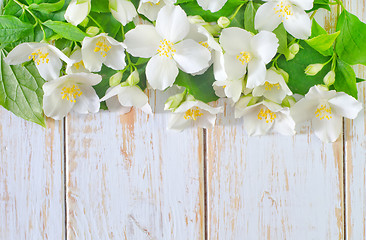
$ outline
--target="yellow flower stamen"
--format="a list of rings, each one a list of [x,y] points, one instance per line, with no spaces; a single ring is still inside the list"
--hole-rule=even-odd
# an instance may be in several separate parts
[[[48,57],[49,53],[48,52],[44,53],[40,50],[42,49],[38,49],[29,56],[30,61],[31,59],[38,65],[42,63],[46,63],[47,64],[49,63],[49,59]]]
[[[198,119],[196,118],[203,115],[203,113],[201,113],[198,107],[195,107],[195,108],[187,110],[185,113],[184,117],[186,120],[191,119],[195,121]]]
[[[249,63],[250,59],[251,61],[251,56],[249,52],[243,51],[244,52],[240,52],[239,56],[238,54],[236,58],[237,59],[244,65],[248,63]]]
[[[275,113],[268,109],[264,110],[262,107],[260,111],[257,116],[259,120],[265,120],[267,124],[268,123],[270,122],[272,123],[276,118],[277,117]]]
[[[105,37],[101,37],[96,44],[96,46],[94,50],[94,52],[100,52],[100,54],[104,57],[106,57],[107,56],[107,52],[110,51],[111,47],[108,42],[107,44],[106,41]]]
[[[83,60],[82,60],[79,62],[74,63],[75,68],[78,70],[80,67],[81,66],[85,67],[84,64]]]
[[[205,42],[201,41],[200,43],[199,41],[199,44],[207,48],[208,50],[209,48],[209,46],[207,42]]]
[[[317,110],[315,112],[315,116],[321,120],[325,119],[330,120],[332,117],[332,113],[331,108],[326,106],[327,105],[321,105],[319,109],[318,107]]]
[[[160,56],[164,56],[168,58],[172,59],[173,56],[176,51],[173,47],[174,45],[173,43],[165,39],[160,41],[161,45],[159,47],[157,51]]]
[[[285,1],[281,0],[274,9],[276,14],[278,14],[279,17],[288,19],[288,16],[294,15],[291,8],[293,7]],[[282,21],[283,23],[283,20]]]
[[[278,90],[280,90],[280,84],[279,83],[273,84],[268,83],[270,82],[265,82],[265,90],[269,90],[268,91],[272,90],[273,87],[277,87]]]
[[[79,88],[77,85],[72,85],[72,87],[63,87],[61,92],[62,98],[62,99],[66,99],[71,102],[76,102],[76,98],[81,96],[83,93]]]

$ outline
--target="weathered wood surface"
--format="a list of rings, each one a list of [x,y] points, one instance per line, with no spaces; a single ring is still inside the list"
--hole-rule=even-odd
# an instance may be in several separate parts
[[[245,134],[240,120],[233,121],[232,107],[226,106],[226,117],[221,118],[214,129],[208,131],[208,169],[209,231],[210,239],[334,239],[343,239],[343,179],[342,138],[333,144],[323,144],[306,128],[298,136],[290,137],[277,135],[258,137],[249,137]]]
[[[1,107],[0,112],[0,240],[47,239],[64,239],[64,225],[63,160],[63,141],[62,122],[56,122],[52,120],[47,121],[48,128],[44,129],[37,125],[23,120],[15,116]]]
[[[0,239],[160,239],[217,239],[221,240],[252,239],[342,239],[354,240],[366,239],[366,112],[365,108],[355,121],[345,121],[344,137],[333,144],[322,144],[310,131],[309,126],[302,127],[300,136],[290,137],[275,135],[260,137],[249,137],[244,133],[241,120],[234,120],[232,108],[226,106],[225,114],[218,119],[218,125],[204,134],[203,130],[193,129],[180,133],[166,130],[168,115],[162,111],[164,101],[169,93],[152,93],[149,100],[156,112],[152,117],[135,110],[125,116],[105,112],[86,116],[72,114],[66,119],[65,140],[63,121],[55,122],[48,119],[48,130],[24,121],[1,108],[0,113]],[[366,21],[365,1],[348,0],[344,3],[350,11]],[[330,30],[334,29],[334,15],[321,16],[316,19]],[[359,96],[366,105],[366,84],[359,84]],[[366,78],[365,67],[356,67],[359,77]]]
[[[364,108],[356,119],[352,121],[349,120],[345,121],[345,170],[346,186],[345,184],[346,194],[346,224],[347,226],[346,231],[348,240],[366,239],[366,110]],[[344,2],[347,9],[352,13],[358,16],[364,22],[366,22],[366,1],[345,0]],[[366,83],[361,83],[358,88],[359,92],[359,99],[363,102],[363,106],[366,107]],[[355,69],[358,76],[362,78],[366,78],[366,68],[361,66],[356,66]]]
[[[182,134],[166,130],[168,114],[162,114],[162,109],[165,98],[159,94],[151,93],[150,102],[155,109],[155,116],[149,116],[134,110],[126,115],[113,114],[106,112],[88,116],[72,115],[67,120],[67,233],[68,239],[196,239],[203,239],[204,230],[203,173],[203,145],[202,130],[195,129],[189,130]]]

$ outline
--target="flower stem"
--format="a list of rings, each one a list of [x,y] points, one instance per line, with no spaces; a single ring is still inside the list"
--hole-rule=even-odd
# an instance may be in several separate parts
[[[88,16],[97,26],[103,33],[105,32],[103,28],[94,18],[89,15]]]
[[[244,5],[249,1],[245,1],[241,4],[240,4],[234,13],[230,18],[230,22],[231,21],[235,18],[239,11],[242,7]]]
[[[135,69],[136,69],[135,65],[132,62],[130,58],[129,52],[128,54],[126,50],[126,55],[128,63],[128,67],[129,65],[130,67],[131,74],[134,70]],[[123,42],[125,39],[125,34],[123,25],[121,25],[121,30]]]

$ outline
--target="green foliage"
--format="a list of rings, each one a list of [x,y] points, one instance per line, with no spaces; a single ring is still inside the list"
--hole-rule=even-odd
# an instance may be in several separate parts
[[[213,82],[215,81],[213,71],[213,67],[210,67],[204,74],[200,75],[193,76],[188,74],[181,71],[179,73],[175,82],[178,86],[180,86],[185,87],[188,91],[188,93],[192,95],[198,100],[202,101],[206,103],[213,101],[215,101],[219,98],[215,95],[215,92],[212,86]]]
[[[0,41],[1,45],[5,45],[9,43],[15,42],[22,38],[23,38],[30,34],[33,30],[33,25],[31,24],[20,21],[19,19],[13,16],[0,16]]]
[[[199,15],[206,21],[208,22],[212,22],[216,21],[222,16],[229,17],[235,12],[236,8],[240,6],[244,2],[241,0],[228,0],[227,2],[222,9],[214,13],[210,11],[206,11],[201,8],[198,4],[196,0],[178,0],[176,4],[179,4],[184,10],[187,14],[188,16]]]
[[[110,11],[109,8],[109,1],[103,0],[98,0],[96,1],[91,1],[91,11],[99,13],[108,13]]]
[[[7,53],[3,50],[0,50],[0,105],[12,112],[16,115],[25,119],[36,123],[42,126],[46,126],[42,108],[43,94],[42,87],[44,83],[33,63],[29,64],[26,66],[17,65],[13,66],[8,65],[4,60]]]
[[[333,44],[340,33],[338,30],[338,32],[331,34],[323,34],[307,40],[305,40],[308,45],[309,45],[320,53],[325,56],[329,56],[333,55]]]
[[[60,0],[59,2],[53,3],[38,3],[40,4],[32,3],[33,4],[29,5],[29,9],[32,10],[40,11],[41,12],[50,13],[58,11],[62,9],[65,3],[65,0]]]
[[[44,25],[51,29],[62,37],[69,40],[76,41],[82,41],[86,35],[85,33],[78,28],[69,23],[62,22],[49,20],[43,23],[43,25]]]
[[[336,51],[339,57],[345,62],[351,65],[360,64],[366,65],[366,24],[360,21],[357,17],[350,13],[344,10],[340,16],[338,20],[337,29],[340,33],[336,43]]]
[[[244,25],[246,30],[251,32],[255,34],[257,33],[257,30],[255,28],[254,21],[256,12],[260,5],[261,4],[253,3],[253,1],[249,1],[246,6],[244,14]]]
[[[288,51],[287,32],[284,27],[283,24],[280,24],[273,32],[275,33],[277,38],[278,38],[279,42],[278,53],[285,54],[287,54]]]
[[[336,75],[336,77],[334,85],[335,89],[340,92],[344,92],[352,96],[357,99],[358,95],[356,80],[356,76],[354,71],[350,65],[339,59],[337,59],[337,66],[335,71]]]
[[[314,0],[313,7],[309,12],[311,12],[318,9],[322,8],[326,9],[330,11],[331,10],[329,4],[329,0]]]
[[[278,61],[279,67],[285,70],[289,75],[289,80],[288,85],[292,92],[303,95],[306,94],[311,87],[318,84],[323,84],[323,79],[325,75],[329,72],[331,68],[331,64],[327,64],[319,73],[314,76],[309,76],[305,74],[305,70],[308,65],[316,63],[324,63],[330,60],[330,57],[326,57],[322,55],[315,50],[303,41],[301,41],[300,44],[302,48],[293,60],[287,61],[284,56],[281,56]]]

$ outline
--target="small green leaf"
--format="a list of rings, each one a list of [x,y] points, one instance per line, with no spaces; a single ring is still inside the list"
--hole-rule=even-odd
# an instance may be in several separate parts
[[[289,75],[288,85],[293,93],[297,93],[303,95],[307,93],[312,86],[319,84],[323,84],[323,79],[325,75],[329,72],[331,68],[331,64],[326,64],[323,68],[319,73],[314,76],[309,76],[305,74],[305,70],[310,64],[319,63],[324,63],[329,61],[330,57],[326,57],[320,54],[315,50],[303,41],[299,43],[302,47],[298,53],[293,60],[287,61],[283,55],[278,59],[278,63],[279,67],[286,71]]]
[[[7,43],[11,43],[19,40],[20,39],[29,35],[29,32],[33,30],[33,26],[31,24],[22,22],[22,21],[17,18],[13,16],[0,16],[0,43],[2,44]]]
[[[356,76],[354,71],[351,66],[340,59],[337,59],[337,65],[335,71],[336,75],[336,79],[334,85],[335,89],[340,92],[344,92],[352,96],[357,99],[358,95],[357,85],[356,80]]]
[[[306,12],[311,12],[320,8],[322,8],[326,9],[330,11],[331,10],[329,4],[329,0],[314,0],[313,6],[314,7],[310,10]]]
[[[356,78],[356,82],[359,83],[366,81],[366,79],[358,78]]]
[[[213,71],[213,67],[210,67],[204,74],[200,75],[193,76],[188,74],[181,71],[179,73],[175,82],[178,86],[181,86],[186,88],[191,95],[192,95],[198,100],[202,101],[206,103],[214,101],[215,101],[219,98],[215,95],[215,92],[212,86],[213,82],[215,81]]]
[[[46,126],[42,108],[43,100],[43,92],[42,87],[44,82],[33,63],[26,65],[28,66],[15,65],[9,66],[4,60],[6,53],[4,50],[0,50],[0,105],[22,118],[36,123],[44,127]]]
[[[187,14],[189,16],[198,15],[202,17],[205,21],[210,22],[214,22],[218,20],[221,16],[229,17],[234,13],[238,6],[239,6],[244,3],[243,2],[242,0],[228,0],[224,7],[218,11],[214,13],[208,10],[206,11],[201,8],[196,1],[186,1],[183,3],[179,4]]]
[[[282,54],[286,54],[288,51],[287,34],[287,32],[284,27],[283,24],[281,24],[272,32],[275,33],[277,38],[278,38],[279,42],[278,52]]]
[[[110,12],[109,7],[109,1],[103,0],[95,0],[97,1],[93,0],[95,1],[91,1],[91,11],[99,13],[108,13]]]
[[[329,56],[333,55],[333,44],[340,33],[338,30],[338,32],[331,34],[323,34],[307,40],[305,40],[308,45],[309,45],[320,53],[325,56]]]
[[[69,23],[62,22],[49,20],[43,23],[43,25],[44,25],[51,29],[58,34],[65,38],[69,40],[76,41],[82,41],[86,35],[85,33],[78,28]]]
[[[42,3],[38,4],[34,3],[29,6],[29,9],[38,11],[43,12],[49,13],[58,11],[63,8],[64,4],[65,4],[65,0],[61,0],[55,3]]]
[[[255,28],[254,21],[256,12],[260,5],[261,4],[253,3],[253,1],[249,1],[245,9],[244,16],[244,22],[245,30],[249,31],[255,34],[258,32]]]
[[[320,35],[327,34],[327,31],[317,23],[315,19],[313,19],[312,24],[311,30],[311,34],[310,38],[313,38]]]
[[[354,15],[344,10],[340,16],[338,20],[337,31],[341,31],[336,43],[336,51],[339,57],[345,62],[351,65],[360,64],[366,65],[366,24],[362,22]]]

